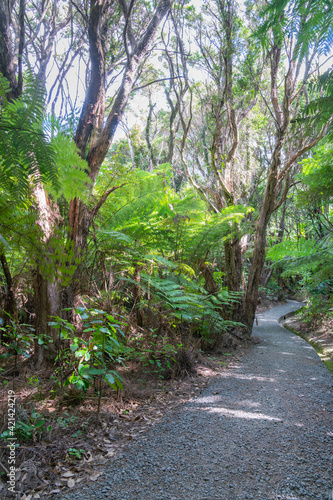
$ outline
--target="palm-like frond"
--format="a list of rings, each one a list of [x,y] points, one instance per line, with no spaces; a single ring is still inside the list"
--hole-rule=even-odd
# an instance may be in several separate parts
[[[333,272],[333,233],[328,233],[323,239],[317,242],[313,240],[301,240],[297,242],[290,241],[275,245],[268,253],[267,257],[274,261],[276,265],[281,266],[284,270],[282,275],[286,277],[304,273],[311,273],[313,282],[319,282],[332,276]]]
[[[264,37],[272,27],[277,33],[296,36],[296,47],[295,56],[303,60],[309,52],[310,49],[316,46],[316,52],[320,55],[329,55],[333,42],[333,4],[331,0],[321,0],[306,2],[299,0],[292,2],[288,0],[273,0],[264,9],[262,13],[264,21],[257,33],[260,37]]]
[[[0,77],[0,93],[2,97],[0,111],[0,166],[2,181],[2,187],[17,198],[23,198],[28,191],[29,181],[44,181],[57,185],[57,171],[55,161],[55,154],[43,129],[44,109],[44,91],[38,83],[32,80],[28,81],[23,95],[19,98],[10,102],[5,98],[9,88],[5,79]]]
[[[324,73],[310,83],[309,88],[312,93],[317,94],[317,97],[313,98],[307,105],[302,108],[300,113],[296,120],[299,123],[303,122],[310,127],[315,127],[320,128],[331,122],[333,115],[333,69],[329,69]],[[333,131],[331,126],[328,131],[328,137],[332,142],[333,136]]]

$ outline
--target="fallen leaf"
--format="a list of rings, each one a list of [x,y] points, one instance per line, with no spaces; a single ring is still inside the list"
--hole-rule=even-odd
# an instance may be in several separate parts
[[[69,488],[73,488],[75,485],[75,480],[71,478],[70,478],[67,483],[67,485]]]
[[[64,478],[68,478],[74,476],[74,474],[72,472],[68,471],[62,474],[63,479]]]
[[[103,473],[101,472],[99,473],[97,473],[90,477],[91,482],[92,481],[96,481]]]
[[[91,462],[93,460],[93,456],[91,452],[90,451],[86,453],[86,457],[84,457],[84,462]]]

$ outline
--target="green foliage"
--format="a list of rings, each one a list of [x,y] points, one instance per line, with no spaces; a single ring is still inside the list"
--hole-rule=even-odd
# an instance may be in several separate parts
[[[19,324],[7,314],[10,318],[8,324],[4,326],[0,326],[0,331],[3,331],[4,340],[3,344],[6,348],[8,350],[0,355],[0,359],[21,355],[28,359],[31,354],[31,350],[36,339],[34,332],[34,328],[30,325],[23,324]],[[42,337],[37,340],[41,345],[49,340],[47,337]]]
[[[152,331],[150,336],[151,340],[149,341],[147,346],[143,346],[136,351],[135,354],[143,365],[145,373],[153,373],[160,379],[164,379],[177,371],[177,355],[180,350],[185,348],[181,343],[175,346],[166,338],[164,336],[161,340],[158,334]]]
[[[317,55],[329,55],[333,41],[333,10],[331,1],[321,0],[306,2],[299,0],[292,2],[288,0],[272,0],[263,10],[262,15],[264,22],[258,33],[261,37],[270,29],[279,30],[282,37],[284,33],[289,36],[294,35],[297,41],[296,49],[296,56],[300,56],[301,60],[305,59],[311,49],[315,46]]]
[[[305,159],[301,162],[302,166],[302,173],[298,177],[307,187],[307,189],[300,192],[299,197],[301,204],[308,203],[313,206],[316,205],[327,205],[331,203],[333,199],[333,162],[332,158],[333,150],[333,144],[327,141],[316,149],[310,158]]]
[[[43,277],[51,281],[55,279],[60,286],[65,286],[69,285],[78,265],[80,264],[80,260],[75,253],[73,240],[65,238],[63,228],[54,231],[54,234],[52,239],[46,243],[40,242],[36,257],[39,267],[39,271]]]
[[[89,193],[89,188],[91,184],[91,180],[88,176],[88,165],[86,161],[82,159],[73,140],[64,133],[58,123],[51,121],[52,139],[51,137],[50,145],[54,152],[54,159],[57,170],[57,185],[50,183],[45,184],[46,189],[56,200],[62,195],[67,202],[76,197],[86,201]]]
[[[37,413],[32,405],[29,412],[22,407],[17,405],[16,412],[16,418],[14,431],[14,436],[21,442],[29,441],[33,438],[34,442],[39,441],[42,437],[45,431],[49,432],[51,430],[51,426],[46,427],[47,421],[46,417],[38,412]],[[5,441],[9,441],[14,437],[11,431],[7,429],[0,436],[0,440],[2,437]]]
[[[83,449],[69,448],[67,451],[68,455],[76,458],[79,460],[81,460],[85,454],[85,450]]]
[[[194,281],[189,275],[171,274],[165,275],[161,278],[156,275],[152,276],[142,272],[140,273],[141,287],[148,295],[148,289],[151,296],[151,302],[163,303],[165,310],[165,314],[173,322],[177,320],[200,324],[200,329],[204,332],[207,322],[212,331],[219,331],[221,334],[229,326],[235,326],[236,323],[225,321],[218,312],[223,306],[230,305],[230,303],[238,298],[237,293],[233,299],[227,292],[222,290],[219,294],[213,295],[206,292],[202,286]]]
[[[76,314],[79,314],[83,323],[83,334],[85,338],[76,336],[74,326],[66,320],[59,317],[54,317],[50,325],[59,332],[60,347],[65,340],[70,340],[70,346],[63,349],[61,346],[57,358],[60,365],[59,373],[61,388],[74,384],[81,390],[86,391],[90,385],[94,383],[95,376],[99,378],[115,389],[119,388],[122,389],[122,383],[121,378],[116,371],[112,370],[108,367],[108,362],[115,360],[114,353],[115,347],[119,346],[118,335],[116,334],[124,335],[120,327],[120,323],[111,315],[96,309],[76,308]],[[63,365],[65,365],[72,370],[71,374],[64,379]]]
[[[332,275],[333,267],[333,247],[332,243],[333,235],[328,233],[326,237],[319,241],[301,239],[299,242],[291,241],[286,241],[271,248],[266,256],[276,262],[274,263],[284,268],[283,276],[293,276],[298,274],[311,273],[312,279],[315,282],[326,279]]]
[[[166,185],[166,178],[170,170],[166,167],[153,173],[139,171],[131,173],[126,186],[116,191],[111,201],[104,206],[101,212],[103,229],[99,233],[100,237],[99,244],[105,250],[112,247],[117,248],[123,252],[126,247],[137,247],[138,251],[153,249],[162,255],[173,255],[177,259],[194,261],[203,256],[223,241],[236,235],[237,227],[244,220],[249,209],[243,206],[229,207],[222,210],[220,214],[207,213],[205,203],[194,194],[192,190],[186,190],[180,194],[176,193]]]
[[[311,97],[310,102],[303,106],[294,121],[295,125],[302,124],[306,127],[309,135],[313,133],[314,130],[320,131],[321,128],[325,127],[327,128],[327,137],[332,143],[333,133],[330,127],[326,127],[331,122],[333,114],[333,70],[329,68],[326,72],[314,78],[312,78],[308,86]]]
[[[309,309],[312,313],[321,305],[320,309],[324,311],[326,303],[328,309],[332,305],[333,297],[332,277],[333,271],[333,221],[331,205],[333,197],[332,143],[326,138],[325,142],[318,146],[310,158],[302,160],[302,172],[298,176],[301,186],[297,193],[296,203],[302,215],[302,221],[299,225],[299,232],[298,237],[291,237],[286,241],[273,246],[269,251],[267,257],[274,261],[275,265],[283,269],[282,277],[297,277],[299,289],[306,291],[310,300]]]
[[[168,167],[163,165],[161,170],[152,173],[140,171],[129,173],[128,184],[115,192],[115,196],[106,203],[101,210],[99,224],[100,228],[96,233],[96,242],[103,258],[110,260],[110,272],[115,278],[108,300],[131,308],[134,300],[135,309],[142,310],[143,314],[154,314],[166,318],[170,329],[178,329],[183,322],[191,325],[191,331],[208,339],[224,333],[227,328],[238,324],[222,320],[223,311],[231,306],[234,300],[239,300],[240,296],[227,293],[223,286],[224,273],[214,274],[221,290],[216,294],[209,294],[204,287],[204,281],[201,276],[201,261],[209,261],[208,254],[221,251],[224,242],[231,238],[240,237],[243,223],[249,210],[244,206],[228,207],[219,214],[207,213],[205,203],[189,189],[177,194],[169,188],[165,178],[168,173]],[[141,298],[138,302],[136,294]]]
[[[10,86],[2,76],[0,82],[0,92],[3,96],[0,111],[0,169],[2,181],[2,188],[9,192],[16,199],[23,198],[28,191],[30,182],[46,182],[56,188],[58,185],[57,170],[55,162],[55,153],[49,142],[43,128],[45,110],[44,103],[44,91],[37,81],[31,79],[26,82],[24,94],[16,100],[9,101],[5,98]]]

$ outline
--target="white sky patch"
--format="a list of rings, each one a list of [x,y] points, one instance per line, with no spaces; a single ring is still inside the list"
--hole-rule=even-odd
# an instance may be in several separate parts
[[[67,81],[65,88],[72,102],[77,110],[81,110],[84,101],[85,93],[85,76],[86,68],[83,62],[79,63],[76,59],[67,75]],[[148,88],[135,92],[128,105],[124,117],[124,121],[129,129],[137,124],[142,130],[145,126],[145,117],[147,116],[149,100],[148,99]],[[169,109],[164,91],[160,82],[148,87],[152,94],[152,102],[156,105],[155,112]],[[202,68],[189,66],[189,76],[192,81],[205,81],[210,78]],[[50,68],[47,80],[47,90],[50,91],[58,73],[57,66],[54,61]],[[150,63],[157,69],[163,72],[165,77],[168,78],[168,70],[163,69],[163,64],[159,59],[158,55],[154,54],[150,59]],[[331,67],[333,62],[333,56],[320,58],[320,73],[322,73]],[[59,55],[67,49],[64,45],[67,42],[60,36],[56,42],[57,52]],[[196,12],[199,13],[203,5],[203,0],[191,0],[191,4],[195,7]],[[196,50],[195,43],[189,34],[186,41],[188,50]],[[110,90],[109,94],[116,92],[122,77],[121,74]],[[124,132],[119,126],[115,135],[115,140],[126,137]],[[238,2],[240,15],[245,13],[244,0]],[[55,110],[56,114],[60,114],[61,100],[60,95]],[[55,94],[56,88],[53,92],[53,99]]]

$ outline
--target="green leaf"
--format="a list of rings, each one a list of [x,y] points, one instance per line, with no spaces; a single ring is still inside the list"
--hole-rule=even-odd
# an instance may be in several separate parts
[[[112,373],[109,372],[105,374],[105,377],[104,377],[107,382],[112,386],[115,384],[115,378],[112,374]]]

